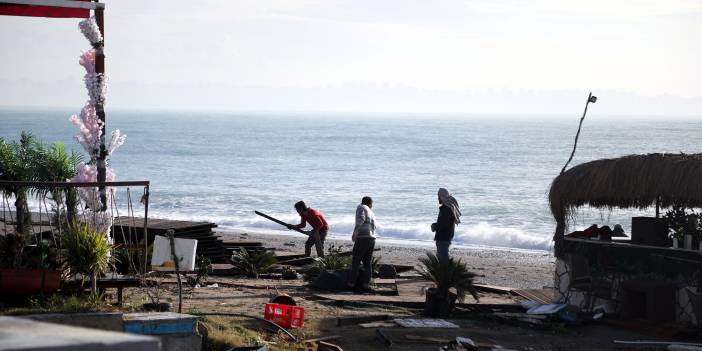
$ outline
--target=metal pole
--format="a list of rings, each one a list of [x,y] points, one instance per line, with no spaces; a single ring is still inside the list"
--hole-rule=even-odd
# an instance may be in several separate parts
[[[565,171],[568,165],[572,160],[577,147],[577,144],[582,125],[583,122],[586,115],[589,103],[595,103],[597,99],[597,97],[593,96],[591,91],[586,102],[586,103],[583,114],[580,120],[578,129],[575,137],[574,146],[571,154],[568,160],[564,166],[563,167],[560,173],[563,174]]]

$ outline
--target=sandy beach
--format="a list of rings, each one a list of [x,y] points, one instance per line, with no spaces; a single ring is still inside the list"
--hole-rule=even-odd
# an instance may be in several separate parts
[[[481,276],[475,282],[492,285],[519,288],[540,288],[553,285],[554,259],[552,253],[544,251],[533,251],[492,248],[476,248],[461,246],[452,246],[450,252],[453,257],[457,257],[464,261],[471,270]],[[256,233],[248,231],[232,230],[228,231],[218,230],[217,234],[225,240],[240,240],[261,241],[265,247],[275,248],[277,254],[304,254],[304,243],[306,238],[299,234]],[[374,255],[380,256],[383,263],[406,265],[418,265],[418,257],[423,257],[426,251],[435,252],[435,248],[428,243],[409,242],[405,244],[379,239],[375,246],[381,250]],[[346,251],[351,251],[353,244],[350,239],[346,240],[335,238],[327,238],[325,245],[325,249],[333,245],[341,247]]]

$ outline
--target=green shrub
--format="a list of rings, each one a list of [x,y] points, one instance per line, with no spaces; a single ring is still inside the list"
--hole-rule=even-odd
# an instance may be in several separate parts
[[[277,261],[274,254],[265,250],[261,250],[251,254],[246,250],[241,250],[241,251],[232,255],[231,259],[234,266],[236,268],[242,273],[248,277],[257,279],[259,274],[267,272]]]
[[[196,273],[195,277],[187,276],[188,284],[194,287],[195,286],[202,283],[206,283],[208,277],[210,273],[212,273],[213,269],[211,261],[209,257],[203,255],[199,255],[196,259]]]
[[[307,266],[302,269],[304,280],[309,281],[314,280],[322,271],[329,270],[335,270],[351,268],[352,262],[352,256],[347,256],[341,255],[343,248],[332,245],[327,250],[327,254],[322,258],[316,258],[316,261],[312,264]]]
[[[106,234],[98,231],[88,225],[80,223],[75,223],[70,225],[69,230],[62,236],[61,241],[63,247],[65,251],[65,263],[66,267],[72,275],[80,274],[83,284],[86,277],[90,277],[91,281],[91,291],[95,294],[97,289],[96,282],[98,275],[103,274],[113,267],[113,260],[110,256],[110,251],[112,247],[109,242]]]

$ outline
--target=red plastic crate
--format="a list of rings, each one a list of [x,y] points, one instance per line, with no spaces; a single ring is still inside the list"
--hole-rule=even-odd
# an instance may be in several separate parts
[[[304,309],[303,307],[272,303],[266,303],[265,308],[264,318],[274,322],[279,325],[286,328],[300,328],[304,326]]]

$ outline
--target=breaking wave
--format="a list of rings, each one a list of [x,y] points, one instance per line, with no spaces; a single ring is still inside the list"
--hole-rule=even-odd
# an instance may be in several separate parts
[[[519,228],[502,227],[494,226],[486,222],[481,222],[474,224],[461,224],[456,227],[456,233],[452,243],[462,245],[472,245],[532,250],[550,250],[552,244],[550,235],[539,236],[530,234]],[[230,216],[218,218],[209,218],[205,216],[194,217],[179,216],[171,212],[167,218],[210,221],[217,223],[221,230],[247,230],[272,233],[291,233],[286,229],[275,223],[257,216],[253,213],[249,216]],[[385,224],[378,228],[379,239],[427,242],[433,241],[434,233],[430,231],[429,224],[392,224],[385,220]],[[335,238],[350,238],[354,223],[352,216],[342,216],[331,222],[331,236]],[[290,223],[295,223],[299,222],[299,217],[293,214],[277,215],[275,217]]]

